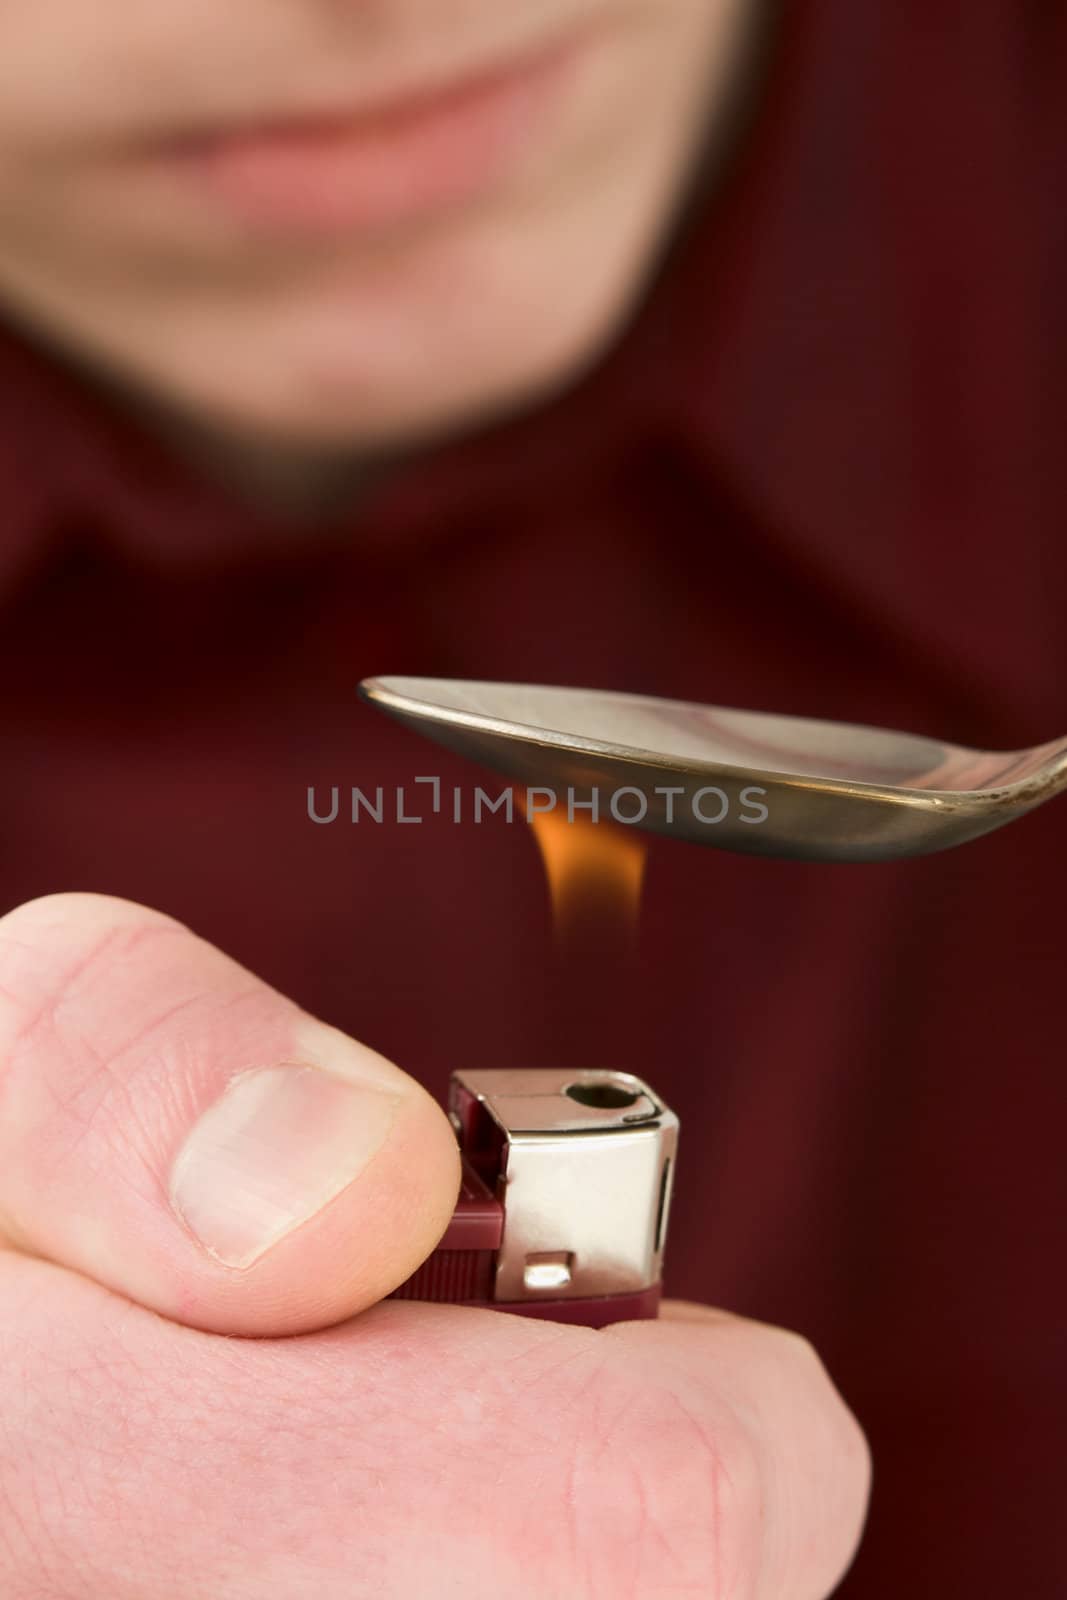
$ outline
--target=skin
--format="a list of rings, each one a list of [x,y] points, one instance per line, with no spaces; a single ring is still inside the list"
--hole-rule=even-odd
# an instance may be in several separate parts
[[[823,1600],[845,1572],[862,1530],[871,1473],[863,1435],[809,1346],[797,1337],[702,1307],[668,1303],[660,1320],[594,1332],[487,1312],[384,1300],[434,1247],[453,1209],[459,1161],[449,1123],[418,1084],[390,1063],[313,1019],[164,914],[107,898],[68,894],[26,904],[0,920],[0,1593],[18,1600],[376,1600],[462,1593],[471,1600],[668,1600]],[[7,314],[151,420],[171,440],[271,505],[312,508],[378,460],[542,399],[575,380],[625,324],[687,193],[761,7],[752,0],[434,0],[238,0],[0,3],[0,297]],[[152,165],[150,141],[219,119],[365,103],[402,78],[441,76],[592,19],[604,28],[561,115],[492,195],[393,227],[255,238]],[[278,1172],[232,1207],[288,1220],[259,1253],[240,1257],[231,1215],[212,1233],[190,1177],[189,1142],[245,1086],[297,1076],[342,1092],[355,1130],[382,1130],[369,1164],[295,1221],[281,1204]],[[300,1148],[328,1149],[340,1123],[331,1114]]]
[[[733,84],[767,0],[453,0],[359,0],[248,0],[81,4],[79,0],[0,1],[0,299],[14,316],[125,394],[177,442],[238,479],[263,482],[266,498],[277,501],[294,482],[338,476],[339,461],[404,451],[541,399],[574,381],[626,322],[702,154],[708,127]],[[468,64],[507,61],[582,28],[591,36],[574,83],[515,169],[475,203],[442,208],[394,227],[252,234],[191,186],[175,184],[150,157],[151,141],[223,122],[372,102],[397,81],[454,81]]]
[[[0,1593],[22,1600],[303,1600],[462,1593],[474,1600],[663,1600],[683,1594],[718,1600],[822,1600],[845,1571],[861,1531],[870,1475],[863,1435],[804,1340],[695,1305],[668,1304],[660,1321],[592,1331],[472,1309],[378,1300],[411,1272],[439,1235],[456,1194],[457,1150],[448,1122],[420,1086],[384,1060],[314,1020],[172,919],[116,899],[70,894],[28,903],[0,920],[0,1281]],[[363,1174],[244,1270],[229,1269],[202,1247],[170,1203],[170,1176],[191,1126],[247,1067],[312,1059],[396,1101],[391,1133]]]

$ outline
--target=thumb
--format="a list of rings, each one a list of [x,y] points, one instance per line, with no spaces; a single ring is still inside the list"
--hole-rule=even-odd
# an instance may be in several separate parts
[[[0,919],[0,1231],[17,1248],[68,1266],[173,1319],[215,1332],[248,1335],[291,1334],[339,1321],[386,1297],[431,1253],[452,1214],[461,1176],[457,1145],[447,1119],[424,1089],[378,1054],[314,1019],[174,920],[136,905],[101,896],[69,894],[29,902]]]

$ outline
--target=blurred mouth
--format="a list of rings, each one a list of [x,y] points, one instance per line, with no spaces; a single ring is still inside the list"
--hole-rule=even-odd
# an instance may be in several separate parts
[[[382,230],[473,201],[505,179],[545,137],[595,37],[588,28],[523,59],[424,91],[412,90],[356,111],[274,119],[169,140],[153,150],[153,164],[250,225],[289,231]]]

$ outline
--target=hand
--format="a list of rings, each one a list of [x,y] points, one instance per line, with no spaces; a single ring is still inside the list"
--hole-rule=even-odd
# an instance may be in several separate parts
[[[845,1571],[863,1522],[869,1470],[863,1438],[808,1346],[795,1337],[698,1307],[668,1304],[663,1319],[595,1332],[472,1309],[380,1301],[430,1252],[450,1215],[458,1182],[458,1158],[448,1122],[423,1089],[376,1055],[312,1019],[169,918],[119,901],[73,894],[30,903],[0,920],[0,1291],[0,1593],[8,1600],[399,1600],[657,1600],[686,1594],[716,1600],[820,1600]]]

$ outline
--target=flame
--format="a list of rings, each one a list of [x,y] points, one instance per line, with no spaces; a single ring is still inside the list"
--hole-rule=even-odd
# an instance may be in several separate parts
[[[548,881],[557,941],[564,947],[590,943],[630,945],[636,936],[648,849],[641,835],[619,824],[576,817],[572,823],[563,809],[547,812],[539,811],[528,821],[539,848]],[[518,808],[525,814],[524,797],[516,790]]]

